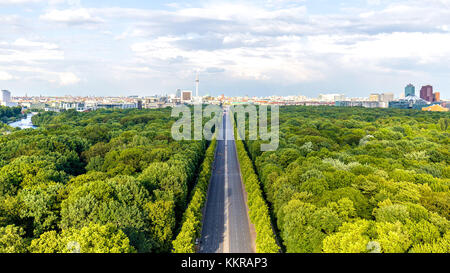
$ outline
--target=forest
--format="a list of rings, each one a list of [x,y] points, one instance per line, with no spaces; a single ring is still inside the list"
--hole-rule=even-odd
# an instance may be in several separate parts
[[[10,107],[0,106],[0,122],[7,123],[13,122],[23,117],[21,107]]]
[[[280,108],[280,148],[274,152],[260,152],[261,141],[246,141],[245,145],[262,185],[265,197],[270,205],[271,218],[284,252],[291,253],[450,253],[450,115],[446,113],[434,113],[410,110],[288,106]]]
[[[184,213],[191,196],[208,145],[208,141],[174,141],[171,136],[171,127],[175,120],[171,115],[171,108],[154,110],[100,110],[84,113],[69,110],[61,113],[46,112],[32,117],[37,129],[16,130],[7,135],[0,135],[0,253],[64,253],[71,252],[94,253],[167,253],[172,251],[172,242],[180,230]]]

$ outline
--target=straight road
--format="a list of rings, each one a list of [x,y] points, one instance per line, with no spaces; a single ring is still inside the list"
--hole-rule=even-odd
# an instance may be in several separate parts
[[[226,110],[220,130],[212,176],[203,224],[202,236],[200,246],[200,253],[253,253],[253,247],[254,243],[250,231],[247,208],[244,197],[243,188],[236,151],[232,124],[228,113]]]

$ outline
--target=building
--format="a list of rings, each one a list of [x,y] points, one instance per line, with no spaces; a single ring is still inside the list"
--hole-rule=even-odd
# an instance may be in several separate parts
[[[99,103],[95,106],[94,110],[101,109],[133,109],[137,108],[137,105],[134,103]]]
[[[318,98],[319,101],[324,102],[329,102],[344,101],[346,97],[342,94],[320,94]]]
[[[431,85],[427,85],[422,87],[420,93],[420,98],[424,100],[429,102],[433,102],[434,100],[433,87]]]
[[[382,94],[381,95],[381,102],[388,103],[394,100],[394,94],[392,93],[384,93]]]
[[[384,102],[376,101],[336,101],[335,105],[338,107],[355,107],[374,108],[386,108],[387,106]]]
[[[183,91],[182,92],[181,100],[183,103],[188,102],[192,102],[192,91],[187,90],[185,90]]]
[[[84,111],[86,110],[86,106],[84,102],[60,102],[58,106],[59,109],[64,110],[68,110],[73,109],[77,111]]]
[[[393,101],[389,102],[389,108],[406,109],[416,109],[420,110],[425,107],[429,106],[428,102],[415,96],[408,96],[403,99],[401,99],[397,101]]]
[[[1,94],[0,99],[0,101],[3,106],[8,106],[11,102],[11,92],[10,92],[7,90],[2,90],[0,96]]]
[[[373,102],[377,102],[381,101],[381,95],[379,94],[374,93],[370,95],[369,100],[369,101]]]
[[[427,107],[422,108],[423,111],[438,112],[448,112],[450,111],[449,109],[442,106],[438,104],[434,104],[434,105]]]
[[[393,101],[389,102],[389,108],[406,109],[416,109],[420,110],[425,107],[429,106],[429,102],[421,98],[416,97],[415,94],[415,87],[411,84],[409,84],[405,89],[405,98],[401,99],[397,101]]]
[[[440,96],[440,92],[435,92],[434,95],[434,100],[432,101],[436,102],[440,102],[441,100]]]
[[[433,86],[429,85],[422,87],[420,93],[420,98],[426,101],[431,102],[440,102],[440,93],[438,92],[434,92],[433,90]]]
[[[405,98],[411,96],[415,96],[415,86],[411,84],[408,84],[405,89]]]

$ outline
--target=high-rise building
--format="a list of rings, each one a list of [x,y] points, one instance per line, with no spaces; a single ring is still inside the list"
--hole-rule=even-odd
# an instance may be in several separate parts
[[[411,84],[408,84],[405,89],[405,97],[411,96],[415,96],[415,86]]]
[[[433,102],[434,101],[433,88],[431,85],[427,85],[422,87],[420,93],[420,98],[425,100],[429,102]]]
[[[1,93],[0,100],[2,104],[2,105],[6,105],[10,103],[11,101],[11,93],[7,90],[2,90]]]
[[[440,96],[440,92],[435,92],[434,95],[434,99],[433,97],[434,100],[432,101],[436,102],[440,102],[441,101]]]
[[[177,89],[176,93],[176,97],[179,98],[181,98],[181,91],[182,93],[181,89]]]

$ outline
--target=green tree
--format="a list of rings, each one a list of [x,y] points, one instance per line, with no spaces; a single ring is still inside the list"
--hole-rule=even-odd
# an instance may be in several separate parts
[[[27,247],[24,238],[25,232],[21,227],[17,227],[13,225],[11,225],[4,227],[0,227],[0,253],[27,253]]]
[[[338,232],[330,235],[325,238],[323,242],[323,251],[326,253],[364,253],[368,252],[368,245],[370,241],[369,233],[372,223],[366,220],[359,220],[352,223],[350,222],[345,223],[340,227]]]
[[[136,250],[130,245],[129,240],[123,232],[112,224],[102,225],[90,223],[90,224],[80,229],[74,228],[66,230],[63,230],[61,234],[58,234],[54,231],[45,233],[39,238],[31,241],[30,252],[35,253],[132,253]]]

